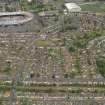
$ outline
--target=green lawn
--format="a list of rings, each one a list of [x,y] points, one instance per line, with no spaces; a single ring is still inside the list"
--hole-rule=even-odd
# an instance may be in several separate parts
[[[34,44],[37,46],[45,47],[50,46],[58,46],[63,44],[62,40],[56,38],[54,39],[46,40],[42,39],[38,39],[34,41]]]
[[[45,40],[39,39],[37,40],[35,40],[34,44],[38,46],[44,46],[42,47],[49,46],[52,44],[49,40]]]
[[[94,4],[88,4],[80,5],[80,6],[82,9],[82,11],[87,11],[100,12],[105,12],[105,4],[101,3],[96,3]]]

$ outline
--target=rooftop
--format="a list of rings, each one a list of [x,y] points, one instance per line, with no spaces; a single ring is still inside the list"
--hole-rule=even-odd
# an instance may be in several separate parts
[[[79,7],[76,3],[65,3],[65,7],[71,12],[77,12],[81,11],[80,5]]]

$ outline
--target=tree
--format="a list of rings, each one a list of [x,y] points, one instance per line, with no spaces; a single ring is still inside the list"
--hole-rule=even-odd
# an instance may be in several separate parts
[[[103,58],[97,58],[96,60],[97,70],[104,78],[105,76],[105,59]]]

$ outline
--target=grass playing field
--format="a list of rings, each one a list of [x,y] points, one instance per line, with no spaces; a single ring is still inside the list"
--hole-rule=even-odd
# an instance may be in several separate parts
[[[93,4],[88,4],[80,5],[80,6],[82,9],[82,11],[87,11],[100,12],[105,12],[105,4],[103,3],[93,3],[95,4],[91,3]]]

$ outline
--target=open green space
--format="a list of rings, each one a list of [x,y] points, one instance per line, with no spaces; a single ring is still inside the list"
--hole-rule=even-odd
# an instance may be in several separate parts
[[[36,40],[35,40],[34,44],[37,46],[43,46],[43,47],[51,45],[51,42],[49,40],[45,40],[40,39]]]
[[[57,38],[53,39],[47,40],[42,39],[38,39],[34,41],[34,43],[37,47],[38,46],[44,47],[51,46],[63,45],[63,43],[61,39],[55,39]]]
[[[82,11],[86,11],[99,12],[105,12],[105,4],[103,3],[91,3],[93,4],[88,4],[80,5],[80,6],[82,9]]]

